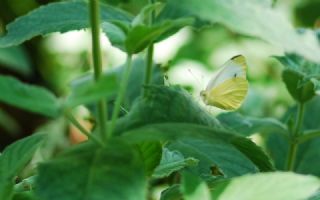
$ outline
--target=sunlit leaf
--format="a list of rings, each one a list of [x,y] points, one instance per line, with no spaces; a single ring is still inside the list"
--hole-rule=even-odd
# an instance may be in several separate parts
[[[286,199],[295,200],[305,199],[310,196],[320,188],[320,181],[318,178],[311,176],[305,176],[292,173],[284,172],[276,172],[274,173],[264,173],[252,175],[247,175],[240,177],[235,178],[231,180],[227,186],[223,185],[224,189],[222,193],[218,196],[217,200],[236,200],[240,199],[251,200],[256,200],[257,198],[260,200],[282,200]],[[216,190],[212,190],[213,195],[216,191],[220,192],[217,187]]]
[[[317,39],[313,31],[306,31],[300,34],[296,32],[293,26],[288,19],[279,12],[271,8],[271,5],[267,6],[265,2],[254,0],[241,1],[235,0],[216,1],[206,0],[202,0],[200,4],[198,0],[185,0],[179,1],[171,0],[170,4],[180,10],[181,8],[185,12],[190,13],[199,17],[202,19],[208,20],[214,23],[220,23],[237,32],[243,34],[260,38],[276,46],[281,48],[286,52],[293,52],[301,55],[315,62],[320,62],[319,53],[320,55],[320,48],[318,44]]]

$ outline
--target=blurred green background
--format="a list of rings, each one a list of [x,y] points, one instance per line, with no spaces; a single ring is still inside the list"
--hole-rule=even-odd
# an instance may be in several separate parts
[[[163,42],[156,44],[155,49],[155,62],[160,64],[164,67],[168,77],[167,84],[182,84],[193,94],[196,100],[200,102],[199,91],[205,88],[208,81],[214,74],[215,70],[230,58],[238,54],[242,54],[247,58],[248,66],[248,76],[250,83],[250,92],[240,110],[241,113],[252,116],[281,118],[289,107],[293,105],[293,101],[290,97],[281,79],[282,65],[271,56],[275,54],[282,54],[280,50],[258,39],[243,36],[233,32],[220,25],[209,25],[196,32],[191,28],[185,28]],[[38,37],[26,42],[22,46],[0,49],[0,68],[1,74],[12,75],[25,82],[43,86],[51,90],[58,96],[62,97],[68,93],[68,85],[73,78],[80,76],[84,73],[90,71],[91,59],[90,34],[86,31],[76,31],[63,34],[50,34],[44,37]],[[62,118],[54,121],[4,104],[0,104],[0,151],[7,145],[20,138],[31,134],[36,130],[46,129],[61,134],[54,134],[54,138],[60,146],[69,145],[67,140],[68,130],[67,126]],[[319,12],[320,8],[320,0],[279,0],[274,2],[273,6],[289,17],[297,27],[319,28],[320,24]],[[24,15],[37,7],[56,1],[46,0],[0,0],[0,33],[4,34],[6,25],[18,17]],[[125,54],[119,50],[112,47],[104,34],[101,42],[103,50],[103,63],[106,70],[124,63]],[[104,2],[120,7],[134,14],[138,12],[147,2],[142,0],[104,0]],[[222,111],[210,108],[215,115]]]

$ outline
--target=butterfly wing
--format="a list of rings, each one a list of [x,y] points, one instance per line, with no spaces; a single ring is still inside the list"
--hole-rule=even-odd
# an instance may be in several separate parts
[[[225,81],[207,92],[205,103],[222,109],[229,110],[234,110],[240,107],[240,106],[247,94],[248,88],[248,81],[245,79],[241,77],[235,77],[237,78],[232,78]]]
[[[245,97],[247,93],[248,89],[248,82],[246,79],[246,64],[244,56],[240,55],[232,58],[223,65],[221,70],[215,78],[211,80],[206,89],[202,94],[204,98],[205,103],[222,109],[229,110],[233,110],[239,108]]]
[[[206,89],[207,90],[209,90],[214,87],[224,82],[224,81],[234,77],[241,77],[246,78],[246,66],[245,57],[241,55],[237,55],[239,56],[235,56],[222,65],[220,72],[210,81]]]

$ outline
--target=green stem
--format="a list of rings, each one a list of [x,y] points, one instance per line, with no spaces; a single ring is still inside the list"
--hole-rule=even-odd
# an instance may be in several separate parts
[[[300,144],[308,141],[315,138],[320,137],[320,130],[309,130],[311,131],[307,131],[302,134],[297,138],[297,142]]]
[[[144,84],[146,85],[150,84],[152,77],[152,71],[153,61],[154,45],[152,42],[147,49],[146,60],[145,78]],[[155,18],[155,13],[156,12],[152,11],[149,17],[149,26],[152,26],[153,23]],[[155,0],[149,0],[149,3],[150,5],[155,3]],[[145,96],[145,92],[144,90],[144,94]]]
[[[104,146],[104,144],[92,134],[89,133],[76,119],[72,114],[71,112],[66,112],[65,115],[68,120],[76,127],[79,129],[82,134],[86,135],[89,139],[93,141],[99,145]]]
[[[131,71],[132,57],[131,55],[127,55],[126,66],[125,71],[124,71],[122,76],[121,83],[118,94],[116,99],[115,104],[112,115],[111,124],[110,128],[109,126],[109,132],[111,136],[120,111],[121,105],[121,104],[123,101],[126,91],[127,85],[128,87],[129,76]]]
[[[94,76],[96,81],[99,80],[102,74],[102,61],[101,57],[100,36],[100,13],[99,0],[90,0],[90,19],[92,35],[92,48],[93,56]],[[97,103],[98,123],[100,132],[100,136],[102,140],[102,141],[106,141],[107,137],[106,129],[107,113],[107,108],[106,101],[103,99],[98,102]]]
[[[292,171],[294,170],[295,161],[298,147],[299,144],[298,141],[297,141],[301,132],[300,130],[302,125],[304,112],[304,105],[303,103],[299,103],[298,106],[298,111],[297,111],[295,127],[292,134],[291,135],[289,143],[290,143],[287,160],[286,167],[287,170]]]

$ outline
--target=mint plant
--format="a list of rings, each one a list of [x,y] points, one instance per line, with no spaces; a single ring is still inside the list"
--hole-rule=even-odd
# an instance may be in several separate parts
[[[0,200],[137,200],[150,199],[173,200],[200,200],[265,199],[281,200],[320,199],[320,155],[319,151],[320,135],[319,117],[320,109],[318,93],[320,81],[320,48],[316,30],[306,29],[298,32],[288,19],[272,7],[271,1],[201,0],[162,1],[150,0],[135,14],[116,6],[118,1],[76,0],[50,3],[16,19],[6,26],[6,31],[0,38],[0,62],[4,62],[19,74],[29,75],[30,62],[17,46],[35,37],[57,32],[63,33],[75,30],[90,29],[92,45],[92,67],[93,71],[71,81],[67,96],[60,96],[43,87],[25,83],[13,76],[0,75],[0,102],[46,117],[54,124],[60,120],[69,122],[88,138],[85,142],[63,149],[58,154],[50,153],[49,140],[61,130],[50,127],[36,132],[7,146],[0,155]],[[226,112],[215,116],[204,107],[188,92],[181,86],[164,84],[164,70],[154,62],[154,44],[168,38],[186,26],[198,31],[217,24],[224,26],[238,34],[260,39],[283,50],[285,55],[269,55],[283,65],[282,74],[283,83],[295,103],[281,119],[246,115],[238,111]],[[127,53],[123,65],[103,71],[100,32],[107,36],[113,46]],[[94,128],[89,130],[76,118],[75,111],[78,106],[84,106],[92,113]],[[264,142],[257,144],[249,137],[257,132]],[[13,55],[20,55],[22,66],[15,62]],[[37,160],[40,154],[45,158]],[[30,161],[37,162],[31,166]]]

